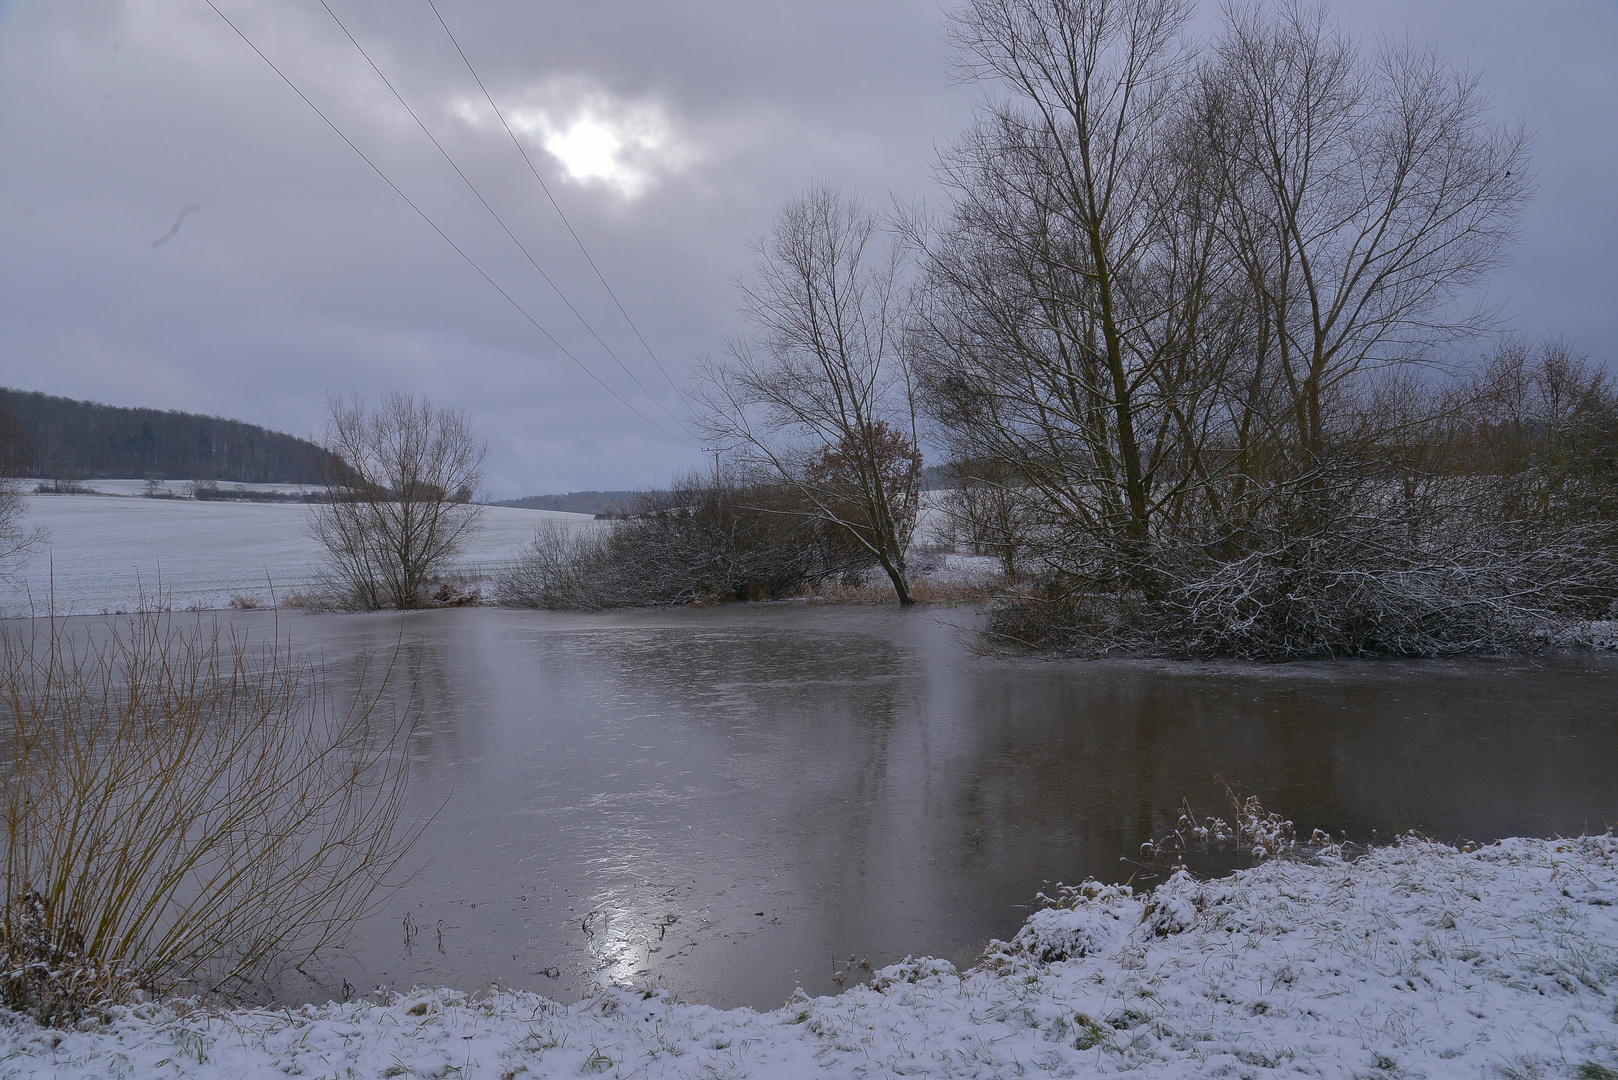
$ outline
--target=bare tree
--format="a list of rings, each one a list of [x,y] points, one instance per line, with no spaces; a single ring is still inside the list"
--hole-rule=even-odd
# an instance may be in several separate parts
[[[1475,77],[1409,45],[1362,52],[1321,7],[1292,0],[1227,8],[1225,33],[1206,51],[1184,35],[1191,5],[1177,0],[970,0],[953,21],[964,74],[1005,91],[939,165],[951,199],[939,222],[909,229],[926,258],[918,369],[928,405],[968,478],[1009,504],[1004,515],[1040,576],[1029,597],[1091,648],[1175,640],[1191,650],[1271,655],[1325,651],[1428,651],[1498,640],[1557,611],[1551,582],[1571,580],[1558,560],[1534,558],[1533,605],[1511,601],[1511,570],[1456,508],[1456,486],[1437,474],[1454,430],[1437,422],[1450,406],[1413,378],[1444,344],[1488,326],[1491,312],[1466,310],[1461,300],[1503,259],[1528,190],[1526,133],[1491,123]],[[1447,588],[1475,599],[1471,629],[1439,603]],[[1040,616],[1013,627],[1007,637],[1038,638]]]
[[[742,310],[752,324],[752,335],[731,340],[726,359],[705,368],[697,421],[747,469],[763,471],[800,493],[806,512],[839,529],[871,556],[889,576],[900,604],[912,603],[904,564],[920,498],[921,480],[912,379],[904,351],[903,253],[868,211],[824,184],[790,201],[779,216],[772,233],[758,244],[759,261],[751,278],[739,286]]]
[[[1173,513],[1202,479],[1196,466],[1231,340],[1216,304],[1225,251],[1220,241],[1221,188],[1211,181],[1199,145],[1187,136],[1183,105],[1192,55],[1180,33],[1192,9],[1186,0],[974,0],[956,15],[952,31],[965,75],[1006,91],[942,161],[941,174],[953,197],[938,237],[917,237],[927,256],[929,295],[925,373],[930,400],[962,460],[980,463],[993,475],[970,478],[1019,496],[1037,530],[1076,541],[1045,553],[1063,564],[1102,556],[1144,588],[1144,560],[1156,520]]]
[[[394,392],[373,412],[367,412],[361,399],[330,401],[321,465],[327,497],[313,508],[310,530],[326,547],[332,571],[353,604],[367,610],[418,608],[427,601],[429,586],[448,567],[477,526],[483,507],[471,501],[480,483],[487,445],[477,439],[463,411],[440,408],[406,393]]]
[[[1252,341],[1251,376],[1255,385],[1270,387],[1276,414],[1264,417],[1297,472],[1307,473],[1331,452],[1333,395],[1353,394],[1353,383],[1365,370],[1420,362],[1438,345],[1486,328],[1491,313],[1457,307],[1457,300],[1503,262],[1530,187],[1527,130],[1491,124],[1477,77],[1412,44],[1390,44],[1367,56],[1319,2],[1284,0],[1233,8],[1204,82],[1212,148],[1233,196],[1227,234],[1243,266],[1260,334]]]
[[[39,530],[30,530],[24,522],[27,508],[15,479],[8,477],[0,477],[0,576],[6,576],[19,560],[30,551],[40,538]]]
[[[1022,549],[1029,539],[1029,529],[1019,515],[1027,500],[1019,488],[1017,475],[1001,461],[958,460],[948,467],[948,491],[943,500],[943,509],[958,537],[963,536],[976,555],[991,555],[998,559],[1005,577],[1011,581],[1019,576]]]
[[[1497,521],[1530,521],[1540,526],[1574,526],[1590,531],[1608,551],[1607,559],[1618,558],[1618,391],[1608,373],[1560,339],[1534,343],[1516,336],[1504,339],[1457,398],[1450,427],[1460,434],[1454,441],[1450,471],[1488,481],[1469,488],[1489,502],[1486,512]]]

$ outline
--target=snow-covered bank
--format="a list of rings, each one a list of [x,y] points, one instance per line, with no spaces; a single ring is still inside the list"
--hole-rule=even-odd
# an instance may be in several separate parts
[[[1566,841],[1510,840],[1469,853],[1413,840],[1350,862],[1271,863],[1208,883],[1178,875],[1148,898],[1103,885],[1073,890],[1073,907],[1038,912],[980,967],[965,973],[926,959],[894,965],[839,997],[795,1000],[772,1012],[722,1011],[625,990],[564,1007],[529,994],[497,993],[475,1001],[446,991],[418,993],[387,1004],[359,1002],[300,1010],[181,1015],[154,1007],[128,1013],[108,1030],[52,1033],[15,1020],[0,1025],[0,1076],[376,1077],[662,1076],[1085,1076],[1129,1071],[1144,1077],[1226,1076],[1605,1077],[1618,1073],[1618,840],[1610,835]]]

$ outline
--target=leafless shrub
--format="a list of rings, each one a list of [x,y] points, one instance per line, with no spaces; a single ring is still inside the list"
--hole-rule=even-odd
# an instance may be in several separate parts
[[[483,588],[487,580],[480,574],[452,573],[436,579],[433,583],[427,599],[427,606],[438,607],[454,607],[477,606],[484,604]]]
[[[227,488],[222,488],[217,481],[209,479],[190,482],[185,487],[185,493],[195,501],[232,501],[258,503],[319,503],[327,497],[323,491],[303,490],[292,492],[276,490],[256,490],[247,488],[243,483]]]
[[[39,494],[62,495],[87,495],[98,494],[93,489],[75,480],[60,478],[36,484],[33,492]]]
[[[70,920],[60,916],[41,893],[29,891],[9,903],[0,933],[0,1005],[23,1013],[44,1026],[68,1026],[107,1006],[131,1002],[144,994],[146,981],[138,972],[99,960],[89,954],[83,936]]]
[[[1117,650],[1173,656],[1225,656],[1260,660],[1385,655],[1420,657],[1538,650],[1557,641],[1569,621],[1601,617],[1618,593],[1618,552],[1611,528],[1599,522],[1510,517],[1492,512],[1495,478],[1435,475],[1407,487],[1408,476],[1356,464],[1299,492],[1275,492],[1265,515],[1205,523],[1206,532],[1159,544],[1146,554],[1154,591],[1104,587],[1077,575],[1051,578],[991,615],[990,634],[1007,644],[1094,654]]]
[[[324,589],[317,585],[290,591],[280,596],[278,602],[280,606],[309,613],[325,613],[337,611],[352,610],[347,604],[348,598],[338,590]]]
[[[311,534],[326,547],[334,590],[330,606],[374,610],[386,608],[409,609],[428,605],[428,594],[477,526],[483,507],[470,501],[480,483],[487,446],[477,439],[463,413],[416,401],[411,395],[394,392],[373,412],[367,412],[362,401],[331,401],[320,463],[326,496],[312,506]]]
[[[54,620],[0,630],[0,804],[5,826],[4,908],[0,910],[0,1003],[48,1023],[69,1023],[129,998],[133,991],[222,993],[249,983],[279,962],[297,962],[336,942],[377,903],[378,890],[420,831],[403,823],[408,717],[384,709],[382,690],[361,664],[346,704],[335,701],[322,672],[296,660],[283,640],[257,647],[212,625],[149,612],[84,633]]]
[[[1005,593],[999,582],[939,580],[919,572],[910,582],[913,600],[920,605],[952,605],[986,603],[999,598]],[[876,582],[863,581],[853,585],[835,577],[808,583],[802,592],[806,599],[826,603],[876,604],[893,602],[892,588]]]
[[[554,527],[540,530],[528,552],[507,571],[497,588],[500,602],[510,605],[576,610],[781,598],[798,594],[808,583],[870,567],[876,560],[839,529],[828,528],[805,508],[795,489],[762,481],[708,482],[690,476],[656,499],[649,498],[637,513],[589,531],[573,532]]]
[[[597,601],[588,585],[606,559],[605,545],[607,538],[604,534],[574,529],[546,522],[537,530],[529,548],[499,578],[496,596],[501,605],[515,607],[533,607],[554,610],[599,610],[605,605]]]

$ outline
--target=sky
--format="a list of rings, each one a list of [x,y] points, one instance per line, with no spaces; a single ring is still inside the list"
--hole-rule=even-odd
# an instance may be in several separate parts
[[[427,0],[325,1],[539,265],[536,271],[379,77],[320,0],[188,0],[0,0],[0,384],[80,398],[229,416],[306,436],[318,433],[329,397],[406,391],[464,411],[489,443],[488,496],[657,485],[705,459],[682,400],[694,367],[740,328],[733,283],[783,202],[813,182],[829,181],[881,208],[896,199],[937,204],[931,164],[967,124],[985,88],[950,81],[944,7],[934,0],[435,1],[471,66],[464,62]],[[1500,122],[1525,121],[1534,132],[1537,187],[1512,264],[1489,281],[1486,294],[1525,335],[1561,335],[1600,361],[1618,360],[1618,4],[1611,0],[1337,0],[1336,14],[1369,42],[1410,38],[1480,72]],[[445,234],[441,236],[235,32],[226,16]],[[446,235],[551,335],[547,337],[449,244]],[[479,77],[528,153],[519,152],[479,88]]]

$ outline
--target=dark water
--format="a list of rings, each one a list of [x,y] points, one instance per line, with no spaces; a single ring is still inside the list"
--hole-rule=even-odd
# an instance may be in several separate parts
[[[495,982],[570,999],[592,982],[653,983],[707,1004],[777,1006],[797,985],[817,994],[837,989],[830,976],[853,954],[877,966],[917,952],[970,961],[988,938],[1012,934],[1036,892],[1057,880],[1129,879],[1142,841],[1171,829],[1183,798],[1202,811],[1226,810],[1221,779],[1298,822],[1364,840],[1413,827],[1444,839],[1597,831],[1618,818],[1618,657],[1602,655],[1519,661],[1313,663],[1283,666],[1015,661],[974,658],[959,627],[971,613],[765,606],[596,616],[469,610],[421,613],[404,620],[405,653],[416,668],[423,719],[415,750],[414,797],[422,807],[444,803],[414,856],[423,869],[348,945],[283,994],[321,1000],[352,988],[436,983],[474,990]],[[335,658],[398,640],[399,617],[295,618],[294,643]],[[405,916],[417,930],[407,949]]]

